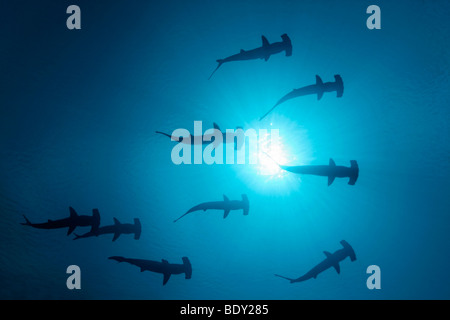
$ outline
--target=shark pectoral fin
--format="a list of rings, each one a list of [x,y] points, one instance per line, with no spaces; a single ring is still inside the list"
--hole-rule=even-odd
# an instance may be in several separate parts
[[[231,210],[227,209],[224,211],[224,219],[229,215],[230,211]]]
[[[115,232],[114,235],[112,242],[113,240],[113,242],[117,240],[121,234],[120,232]]]
[[[266,60],[267,62],[270,57],[270,55],[268,55],[264,58],[265,62]]]
[[[339,275],[340,273],[340,265],[337,263],[334,265],[333,266]]]
[[[145,270],[145,268],[141,267],[140,270],[140,272],[144,272]]]
[[[335,176],[329,175],[328,178],[328,186],[329,186],[334,182],[335,178]]]
[[[71,225],[68,230],[67,235],[69,235],[75,230],[76,226],[75,225]]]
[[[164,273],[163,284],[164,285],[167,283],[170,278],[171,274],[169,273]]]
[[[320,100],[322,97],[324,93],[325,92],[321,91],[317,93],[317,100]]]

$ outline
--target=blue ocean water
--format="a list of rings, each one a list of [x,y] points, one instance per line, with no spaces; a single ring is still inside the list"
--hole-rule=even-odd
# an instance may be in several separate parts
[[[63,1],[1,1],[0,6],[0,182],[0,299],[450,299],[450,277],[447,272],[450,261],[449,113],[450,27],[447,21],[450,5],[449,1],[177,1]],[[175,143],[154,131],[171,132],[179,127],[193,131],[194,121],[203,121],[205,131],[215,122],[223,129],[279,129],[282,159],[292,165],[328,164],[330,157],[339,165],[349,166],[351,160],[358,160],[360,171],[357,183],[349,187],[347,179],[337,179],[328,187],[326,178],[291,174],[254,165],[174,165],[170,156]],[[42,230],[21,225],[25,214],[33,223],[68,217],[70,205],[80,214],[90,215],[93,208],[99,208],[102,225],[112,224],[114,217],[126,224],[139,217],[143,227],[140,240],[125,234],[112,243],[112,234],[74,241],[66,229]],[[293,53],[290,58],[281,53],[264,60],[226,63],[207,81],[218,59],[261,45],[261,34],[274,43],[286,32],[292,40]],[[164,287],[161,274],[140,271],[134,266],[109,260],[110,255],[181,263],[181,257],[188,256],[193,266],[192,279],[174,274]],[[305,96],[282,104],[263,121],[258,120],[280,97],[294,89],[315,83],[315,74],[327,82],[336,74],[342,75],[345,90],[342,99],[326,92],[319,102],[316,96]],[[293,284],[273,274],[297,278],[325,258],[323,251],[337,251],[343,238],[355,249],[357,261],[342,260],[339,275],[331,267],[315,279]],[[225,220],[221,211],[193,212],[175,224],[173,220],[198,203],[222,200],[224,194],[234,201],[247,194],[251,205],[248,217],[234,210]],[[66,8],[73,3],[81,8],[81,30],[66,29]],[[381,30],[368,30],[366,7],[376,3],[381,9]],[[68,290],[66,268],[74,264],[81,268],[81,290]],[[381,271],[381,289],[368,290],[366,268],[377,264]],[[77,228],[76,234],[87,232],[90,228]]]

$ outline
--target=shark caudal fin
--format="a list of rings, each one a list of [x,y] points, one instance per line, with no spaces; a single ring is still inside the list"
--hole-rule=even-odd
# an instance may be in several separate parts
[[[350,258],[352,262],[356,260],[356,256],[355,253],[353,249],[347,241],[343,240],[339,242],[344,248],[346,251],[346,252]]]
[[[285,48],[286,56],[292,56],[292,46],[291,41],[287,34],[283,34],[281,37],[283,41],[284,45],[285,43]]]
[[[126,260],[126,258],[119,256],[112,256],[107,259],[109,259],[114,260],[120,262],[125,262]]]
[[[26,221],[25,223],[21,223],[21,225],[26,225],[31,226],[32,224],[27,218],[24,214],[23,216]]]
[[[340,75],[334,75],[336,86],[337,97],[342,97],[343,95],[344,88],[343,83],[343,81]]]
[[[243,215],[248,215],[249,213],[249,202],[248,198],[246,194],[242,194],[243,210]]]
[[[283,276],[277,274],[273,274],[277,277],[279,277],[290,281],[290,283],[294,283],[295,282],[294,279]]]
[[[220,60],[217,60],[218,65],[214,71],[212,73],[208,79],[209,81],[214,74],[225,61],[222,59],[218,59]]]
[[[137,218],[135,218],[134,221],[134,235],[135,233],[134,239],[137,240],[140,238],[141,232],[141,224],[139,219]]]
[[[352,160],[350,161],[351,165],[350,170],[351,171],[350,178],[348,184],[351,185],[355,185],[356,182],[358,178],[359,174],[359,167],[356,160]]]
[[[192,267],[190,262],[188,258],[186,257],[182,257],[183,265],[184,265],[185,279],[191,279],[192,273]]]

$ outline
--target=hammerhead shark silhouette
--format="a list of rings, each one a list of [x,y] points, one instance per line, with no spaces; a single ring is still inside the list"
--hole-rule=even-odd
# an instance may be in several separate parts
[[[334,160],[330,158],[329,165],[316,165],[294,166],[290,166],[280,165],[280,168],[287,171],[298,174],[307,174],[321,176],[328,176],[328,187],[332,184],[336,177],[343,178],[349,178],[348,185],[354,185],[359,175],[359,168],[356,160],[350,160],[351,165],[350,167],[336,166]]]
[[[179,137],[168,134],[160,131],[156,131],[157,134],[160,134],[168,137],[172,140],[181,143],[193,145],[198,144],[206,145],[210,144],[215,141],[215,136],[212,134],[207,135],[197,136],[190,135],[190,139],[186,139],[186,137]],[[243,142],[235,142],[234,139],[227,139],[227,133],[221,131],[220,127],[215,123],[213,123],[213,128],[221,132],[222,136],[222,144],[231,143],[235,144],[235,149],[241,149]],[[237,127],[237,129],[242,129],[242,127]]]
[[[26,216],[24,215],[26,222],[20,224],[29,226],[40,229],[53,229],[64,228],[69,227],[67,235],[70,235],[75,229],[77,227],[91,226],[93,230],[96,230],[100,224],[100,215],[98,209],[93,209],[93,216],[78,215],[75,210],[71,207],[69,207],[70,213],[70,217],[58,220],[48,220],[48,222],[42,223],[32,223],[28,220]]]
[[[121,234],[134,234],[134,239],[139,240],[141,233],[141,224],[139,219],[135,218],[134,220],[134,224],[123,224],[119,222],[117,218],[113,218],[114,222],[114,225],[110,225],[96,228],[82,235],[75,234],[74,240],[106,234],[114,234],[112,241],[116,241]]]
[[[113,256],[108,258],[120,262],[126,262],[139,267],[142,273],[144,271],[149,271],[157,273],[160,273],[164,275],[163,282],[163,286],[167,283],[169,279],[172,274],[180,274],[185,273],[185,279],[190,279],[192,275],[192,267],[190,262],[187,257],[182,257],[183,264],[171,264],[166,260],[162,259],[162,262],[149,260],[137,259],[131,259],[118,256]]]
[[[340,269],[339,262],[349,257],[351,261],[355,261],[356,257],[355,253],[352,247],[344,240],[340,242],[343,247],[332,254],[328,251],[324,251],[326,258],[312,269],[302,276],[296,279],[290,278],[276,274],[274,275],[288,280],[292,283],[305,281],[314,278],[314,279],[322,272],[329,268],[334,267],[338,274],[340,274]]]
[[[273,161],[283,170],[294,173],[299,174],[306,174],[320,176],[324,176],[328,177],[328,186],[330,186],[334,181],[336,177],[341,178],[349,178],[348,185],[354,185],[358,179],[359,173],[359,167],[356,160],[350,160],[351,167],[337,166],[332,158],[329,159],[329,165],[314,165],[292,166],[281,165],[276,161],[268,154],[264,152],[269,158]]]
[[[202,210],[204,211],[209,210],[224,210],[224,220],[228,216],[231,210],[243,210],[243,215],[248,215],[249,211],[249,201],[247,195],[242,194],[242,200],[234,200],[230,201],[227,196],[223,195],[224,201],[206,202],[193,207],[184,214],[175,220],[174,219],[174,223],[186,215],[192,212]]]
[[[320,76],[316,75],[316,84],[311,85],[296,89],[287,94],[278,101],[267,113],[263,115],[260,119],[261,120],[263,119],[279,105],[288,100],[298,97],[313,94],[317,94],[317,99],[320,100],[325,92],[331,92],[336,91],[338,98],[342,97],[344,88],[342,79],[340,75],[334,75],[335,82],[328,82],[324,83],[320,77]]]
[[[270,57],[271,55],[279,53],[285,50],[286,56],[292,56],[292,46],[291,41],[287,34],[283,34],[281,37],[283,42],[278,42],[270,44],[265,36],[262,36],[262,46],[255,49],[250,50],[246,51],[241,49],[239,53],[233,55],[226,58],[217,60],[218,64],[217,68],[213,71],[208,80],[212,77],[214,73],[218,70],[221,65],[227,62],[258,59],[264,59],[266,62]]]

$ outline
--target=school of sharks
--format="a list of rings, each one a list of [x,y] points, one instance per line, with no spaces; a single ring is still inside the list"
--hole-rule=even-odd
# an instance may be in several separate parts
[[[75,234],[74,240],[101,236],[108,234],[112,235],[112,241],[116,241],[122,234],[132,234],[137,241],[140,237],[142,230],[141,221],[136,217],[132,223],[123,223],[114,217],[112,225],[102,225],[99,210],[94,208],[91,215],[79,215],[74,208],[69,207],[69,217],[37,223],[31,222],[28,217],[24,216],[25,221],[21,224],[40,229],[51,229],[68,228],[67,235]],[[327,177],[329,187],[336,178],[348,178],[348,185],[355,185],[359,174],[359,168],[356,160],[350,160],[350,167],[337,165],[332,158],[327,165],[315,165],[287,166],[278,163],[272,159],[281,169],[294,174],[303,174]],[[138,267],[141,271],[148,271],[163,274],[163,286],[169,281],[171,275],[184,274],[186,279],[191,279],[193,270],[189,257],[181,257],[182,264],[170,263],[164,259],[158,261],[132,257],[112,256],[107,258],[119,262],[125,262]],[[229,62],[259,59],[267,61],[273,55],[284,52],[286,57],[290,57],[293,53],[291,40],[286,33],[281,36],[282,41],[270,43],[266,37],[262,35],[262,46],[251,50],[240,49],[240,52],[225,58],[217,60],[218,65],[209,78],[210,79],[222,65]],[[336,92],[336,97],[342,97],[344,89],[343,80],[340,75],[334,75],[334,82],[323,82],[320,76],[316,75],[314,84],[307,85],[286,94],[279,99],[270,110],[260,117],[260,122],[276,108],[289,100],[308,95],[316,95],[319,101],[325,92]],[[340,243],[343,247],[333,253],[324,250],[325,259],[297,278],[293,278],[277,274],[275,276],[288,280],[292,283],[301,282],[316,277],[325,270],[333,267],[339,275],[340,267],[339,262],[349,257],[351,261],[356,261],[356,255],[350,244],[343,239]],[[242,198],[237,200],[230,200],[225,194],[222,201],[208,201],[194,206],[173,221],[176,222],[187,215],[197,211],[217,210],[223,212],[223,219],[227,218],[231,211],[241,211],[244,216],[249,215],[250,202],[246,194],[242,194]],[[156,130],[156,133],[170,137],[172,141],[183,142],[184,138],[176,137]],[[83,227],[91,227],[87,233],[76,233],[75,231]],[[215,129],[220,130],[218,126],[214,124]],[[189,139],[192,144],[195,139]]]

